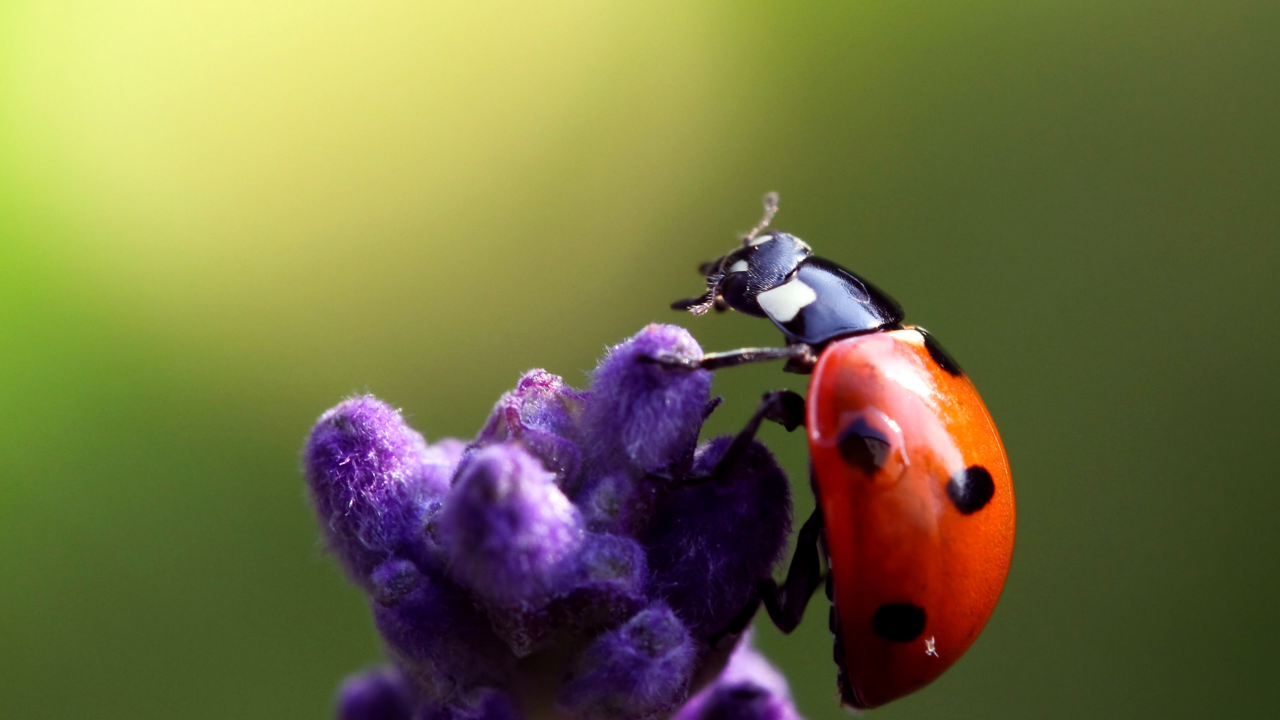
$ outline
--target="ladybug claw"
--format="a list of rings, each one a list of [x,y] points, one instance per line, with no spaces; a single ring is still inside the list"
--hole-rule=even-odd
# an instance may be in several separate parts
[[[813,513],[800,529],[794,554],[784,582],[780,585],[771,577],[764,579],[760,582],[758,593],[770,618],[782,633],[789,634],[800,624],[809,600],[826,576],[826,569],[819,548],[824,526],[820,509],[815,508]]]

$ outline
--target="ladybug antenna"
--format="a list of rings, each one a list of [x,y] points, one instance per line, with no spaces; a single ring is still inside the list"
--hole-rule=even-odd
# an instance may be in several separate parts
[[[778,212],[780,199],[777,192],[769,192],[763,197],[764,214],[761,220],[743,239],[744,246],[753,239],[762,231],[768,227],[774,216]]]
[[[713,309],[721,313],[731,308],[717,292],[718,284],[724,276],[723,264],[726,257],[721,257],[701,265],[699,270],[704,276],[709,290],[701,296],[679,300],[671,304],[672,309],[689,312],[696,316],[702,315]],[[742,238],[744,247],[769,225],[779,208],[779,195],[775,192],[769,192],[763,197],[764,214],[759,223]]]
[[[671,304],[671,308],[677,310],[688,311],[697,316],[702,315],[714,308],[718,311],[722,312],[728,308],[716,292],[717,285],[724,275],[722,266],[726,257],[722,257],[703,263],[699,267],[699,272],[704,276],[708,291],[699,297],[682,299]]]

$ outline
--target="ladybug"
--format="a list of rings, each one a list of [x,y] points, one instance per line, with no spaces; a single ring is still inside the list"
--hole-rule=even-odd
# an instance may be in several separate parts
[[[981,398],[956,361],[923,328],[903,325],[903,307],[869,282],[833,262],[814,256],[807,243],[785,232],[765,231],[777,208],[777,195],[765,198],[765,217],[735,251],[701,266],[707,293],[671,305],[697,314],[728,309],[771,320],[786,338],[785,348],[748,348],[705,355],[698,360],[664,357],[652,360],[673,367],[710,370],[765,360],[786,360],[787,371],[811,375],[807,401],[791,391],[771,391],[711,473],[722,477],[740,460],[764,419],[807,430],[816,510],[801,529],[792,563],[781,586],[771,578],[760,580],[758,596],[724,634],[741,632],[763,602],[772,621],[786,634],[798,626],[810,597],[825,580],[842,703],[857,709],[876,707],[926,686],[953,664],[976,639],[996,605],[1011,563],[1015,529],[1015,505],[1009,465],[999,434]]]

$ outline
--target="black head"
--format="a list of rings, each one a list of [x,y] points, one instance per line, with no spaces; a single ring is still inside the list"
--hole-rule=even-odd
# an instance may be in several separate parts
[[[781,329],[789,342],[819,344],[836,337],[897,326],[904,317],[903,309],[888,296],[860,277],[834,263],[813,256],[811,248],[796,236],[776,231],[763,232],[777,207],[777,196],[771,193],[765,200],[766,214],[760,225],[744,238],[741,246],[728,254],[702,265],[700,269],[706,279],[707,291],[703,296],[677,301],[671,307],[700,315],[712,308],[719,310],[734,309],[749,315],[769,318]]]
[[[741,247],[726,255],[704,264],[699,268],[706,278],[708,291],[704,296],[677,302],[673,307],[690,310],[696,314],[702,314],[713,307],[721,310],[732,309],[757,317],[768,317],[757,301],[759,294],[779,285],[798,267],[801,262],[812,255],[810,247],[800,239],[786,233],[768,232],[746,239]]]

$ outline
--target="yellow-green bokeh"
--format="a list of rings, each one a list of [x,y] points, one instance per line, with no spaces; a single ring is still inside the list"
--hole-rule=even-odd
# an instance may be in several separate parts
[[[782,192],[781,226],[890,291],[960,359],[979,385],[1006,438],[1019,494],[1019,542],[1007,592],[985,635],[955,668],[928,690],[875,713],[878,718],[1261,717],[1272,704],[1280,594],[1280,492],[1276,468],[1280,289],[1280,5],[1256,1],[682,3],[514,2],[8,2],[0,8],[0,716],[30,718],[325,718],[338,680],[379,656],[367,609],[319,551],[297,468],[297,451],[314,416],[350,392],[369,390],[402,407],[428,436],[470,435],[521,370],[541,365],[579,384],[603,349],[653,320],[684,323],[712,350],[777,341],[767,324],[740,317],[680,318],[665,303],[697,291],[696,263],[726,249],[756,220],[763,191]],[[788,674],[809,720],[838,717],[824,611],[819,602],[794,637],[763,629],[760,642]],[[723,373],[714,432],[737,428],[764,389],[804,381],[767,367]],[[799,512],[808,512],[803,440],[772,429],[766,435],[795,477]]]

